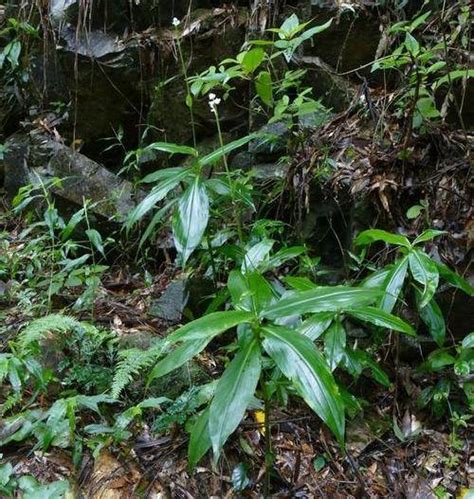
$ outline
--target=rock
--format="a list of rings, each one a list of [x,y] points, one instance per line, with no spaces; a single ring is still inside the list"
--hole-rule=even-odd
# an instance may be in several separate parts
[[[126,43],[101,31],[95,31],[77,36],[72,28],[67,28],[60,32],[60,42],[57,57],[56,69],[57,75],[52,78],[62,80],[64,86],[62,90],[55,93],[63,95],[61,99],[65,102],[71,101],[70,123],[66,129],[69,138],[81,141],[84,152],[95,157],[104,149],[104,142],[97,142],[101,139],[113,137],[116,130],[121,126],[125,129],[125,137],[133,137],[132,142],[138,140],[139,130],[138,124],[143,122],[141,104],[143,100],[143,84],[141,80],[139,47],[132,41]]]
[[[188,63],[187,72],[189,76],[199,74],[228,57],[234,57],[239,51],[245,39],[245,28],[248,12],[244,9],[230,9],[194,10],[189,24],[183,28],[180,41],[184,59]],[[152,99],[146,122],[150,127],[149,141],[165,140],[174,143],[192,143],[192,129],[190,123],[190,111],[186,104],[186,89],[182,76],[181,66],[174,53],[162,51],[160,55],[160,73],[156,76],[158,81],[168,81],[167,85],[158,85]],[[242,119],[245,115],[246,93],[234,91],[231,98],[223,100],[219,108],[219,116],[222,130],[226,130],[242,126]],[[207,96],[194,99],[193,108],[197,136],[199,140],[216,134],[215,116],[210,112]],[[174,45],[174,35],[170,30],[162,30],[156,34],[163,44]]]
[[[360,67],[373,61],[380,41],[379,20],[375,10],[372,12],[369,6],[362,6],[363,2],[341,4],[341,2],[334,0],[304,0],[302,9],[303,13],[301,17],[305,19],[314,19],[312,24],[321,25],[333,18],[332,26],[315,36],[314,41],[306,43],[303,50],[305,56],[316,56],[320,58],[339,72],[349,71]],[[366,75],[371,68],[366,68]]]
[[[5,176],[4,183],[7,194],[11,197],[15,196],[19,188],[28,184],[38,184],[40,180],[44,181],[54,178],[64,179],[61,185],[52,189],[55,195],[77,206],[82,206],[84,198],[92,202],[91,211],[108,219],[123,220],[135,205],[132,194],[133,188],[131,183],[121,179],[99,164],[46,135],[35,130],[28,133],[15,135],[7,139],[4,164],[5,168]]]
[[[322,104],[333,111],[338,112],[345,110],[350,104],[356,94],[354,86],[346,79],[336,74],[333,68],[332,68],[318,57],[312,56],[305,56],[300,59],[301,64],[307,71],[305,78],[305,83],[313,89],[313,98],[317,99],[321,99]],[[312,126],[308,123],[307,126]]]
[[[171,282],[159,298],[150,304],[149,314],[153,316],[174,324],[179,323],[182,319],[184,309],[188,301],[189,295],[187,279],[178,279]]]
[[[290,131],[287,124],[282,122],[274,122],[263,126],[257,133],[257,138],[253,140],[249,143],[249,153],[254,155],[260,159],[264,159],[278,157],[287,152],[287,143],[290,136]]]

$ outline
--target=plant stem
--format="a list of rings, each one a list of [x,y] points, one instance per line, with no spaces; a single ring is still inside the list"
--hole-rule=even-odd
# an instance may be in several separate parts
[[[192,94],[191,94],[189,85],[187,72],[186,65],[181,47],[180,39],[180,35],[176,29],[176,40],[179,56],[184,78],[186,89],[186,104],[190,111],[191,125],[193,140],[193,144],[195,148],[197,144],[193,106]]]
[[[231,195],[232,203],[234,210],[235,220],[237,228],[238,235],[240,243],[244,241],[242,225],[240,218],[240,212],[237,205],[234,187],[234,182],[233,182],[228,164],[226,155],[223,155],[223,160],[229,184]],[[223,138],[220,123],[217,106],[213,109],[216,119],[216,123],[218,132],[219,140],[221,148],[224,148]]]
[[[270,497],[271,473],[272,466],[273,462],[273,458],[271,442],[271,431],[270,420],[271,406],[267,390],[267,386],[264,382],[263,390],[264,400],[264,420],[265,442],[265,465],[264,488],[264,498],[266,499]]]

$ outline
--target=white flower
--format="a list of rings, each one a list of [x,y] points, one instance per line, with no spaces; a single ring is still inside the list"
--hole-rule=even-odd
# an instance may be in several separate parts
[[[181,22],[178,18],[174,17],[172,21],[172,25],[175,27],[178,27],[181,23]]]
[[[217,106],[221,103],[221,99],[217,97],[214,93],[210,93],[209,96],[209,105],[212,112],[216,113],[217,111]]]

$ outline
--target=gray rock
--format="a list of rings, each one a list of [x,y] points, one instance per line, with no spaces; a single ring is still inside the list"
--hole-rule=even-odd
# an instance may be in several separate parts
[[[7,139],[4,164],[5,168],[4,184],[8,195],[12,197],[16,194],[19,188],[30,183],[34,184],[54,178],[64,179],[61,186],[53,188],[54,194],[75,205],[83,205],[83,198],[92,201],[91,211],[108,219],[123,220],[129,212],[135,205],[132,195],[133,188],[131,183],[118,177],[99,164],[59,142],[37,131],[23,134],[17,134]]]
[[[249,147],[249,153],[253,154],[260,158],[264,158],[278,156],[286,152],[287,144],[290,134],[288,125],[282,122],[274,122],[263,126],[257,133],[258,137],[250,142]]]
[[[174,324],[178,323],[181,321],[184,309],[188,301],[189,295],[187,279],[179,279],[171,282],[159,298],[150,305],[149,314],[153,316]]]

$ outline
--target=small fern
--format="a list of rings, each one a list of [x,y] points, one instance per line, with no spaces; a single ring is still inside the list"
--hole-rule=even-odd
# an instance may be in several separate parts
[[[117,399],[126,386],[133,380],[134,376],[138,375],[142,369],[149,367],[158,359],[163,352],[166,346],[165,342],[158,342],[146,350],[142,350],[135,348],[122,351],[119,355],[120,359],[117,366],[112,385],[111,392],[112,399]]]
[[[21,331],[17,339],[17,344],[21,353],[26,353],[31,350],[32,346],[36,344],[48,333],[61,333],[63,334],[79,328],[96,328],[88,324],[82,323],[76,319],[70,316],[59,314],[52,314],[33,321]]]

